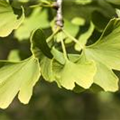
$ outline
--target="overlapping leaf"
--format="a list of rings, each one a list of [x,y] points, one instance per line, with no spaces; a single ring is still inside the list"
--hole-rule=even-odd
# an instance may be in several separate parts
[[[87,89],[88,88],[90,87],[93,82],[93,78],[96,72],[96,68],[94,63],[93,61],[89,61],[85,59],[84,60],[82,59],[86,56],[82,56],[79,60],[77,60],[75,55],[69,55],[70,60],[68,60],[66,61],[63,56],[63,53],[58,52],[54,47],[51,51],[50,48],[47,52],[46,49],[43,53],[42,49],[43,46],[44,48],[44,43],[42,47],[39,41],[47,41],[41,37],[45,34],[41,34],[41,33],[40,29],[39,29],[35,31],[32,36],[34,36],[31,38],[32,44],[32,51],[36,51],[37,49],[37,52],[34,52],[35,55],[40,55],[41,51],[42,52],[44,56],[40,61],[41,71],[43,76],[46,80],[52,82],[50,81],[55,81],[57,82],[59,86],[65,87],[67,89],[71,89],[71,90],[75,87],[75,83],[76,83],[82,87]],[[48,52],[50,56],[51,52],[53,54],[53,58],[50,59],[48,55],[47,56]],[[77,62],[75,61],[74,61],[76,58]],[[35,33],[38,32],[38,34]],[[38,56],[39,59],[40,56]],[[78,58],[80,57],[78,56],[77,56]],[[47,44],[46,42],[46,44],[45,47]],[[39,51],[39,54],[38,53]],[[75,56],[75,59],[74,58]]]
[[[101,37],[96,43],[92,45],[87,48],[89,50],[89,54],[91,54],[96,60],[101,62],[108,66],[109,68],[117,70],[120,70],[120,19],[118,18],[119,19],[115,19],[111,20],[103,33]]]
[[[19,40],[28,39],[30,36],[31,32],[35,29],[40,28],[38,27],[45,28],[46,28],[50,26],[48,19],[47,12],[47,10],[44,10],[40,8],[35,8],[37,9],[34,9],[32,14],[28,17],[26,17],[23,23],[20,27],[20,28],[16,30],[15,35]]]
[[[87,89],[91,86],[93,82],[93,78],[96,72],[96,68],[94,63],[91,61],[84,61],[86,60],[82,61],[80,58],[80,60],[75,63],[74,63],[70,61],[65,61],[67,62],[63,65],[62,65],[58,62],[54,62],[53,65],[53,69],[55,76],[57,82],[62,86],[67,89],[71,89],[71,90],[75,87],[75,83],[86,89]]]
[[[110,91],[114,92],[118,90],[118,80],[117,76],[113,73],[113,71],[101,63],[97,62],[96,61],[97,67],[97,72],[94,78],[94,83],[95,83],[100,86],[106,91]]]
[[[48,45],[46,41],[45,35],[43,31],[40,29],[38,29],[34,31],[33,32],[31,36],[31,49],[32,53],[36,58],[40,60],[40,64],[42,76],[44,77],[44,79],[49,81],[50,82],[54,80],[54,76],[52,70],[52,60],[53,56],[51,52],[51,50]]]
[[[0,0],[0,36],[3,37],[8,36],[13,30],[18,28],[23,21],[24,19],[24,11],[22,8],[22,14],[19,19],[18,16],[19,15],[15,15],[13,10],[9,3],[5,0]]]
[[[41,56],[40,57],[41,53],[42,53],[49,58],[52,58],[53,56],[50,51],[51,51],[51,50],[48,45],[46,41],[46,38],[44,32],[40,29],[38,29],[34,31],[31,36],[31,50],[33,54],[36,58],[40,58]]]
[[[32,95],[32,93],[33,87],[38,80],[40,76],[40,72],[38,60],[33,57],[31,57],[23,61],[18,63],[6,62],[0,62],[0,108],[5,108],[9,106],[9,105],[17,94],[19,91],[18,97],[21,102],[25,104],[27,104],[29,101]]]
[[[41,69],[41,73],[45,80],[50,81],[48,82],[53,82],[55,80],[53,70],[52,68],[53,60],[48,58],[44,56],[41,61],[40,63]]]
[[[80,35],[79,40],[78,40],[83,47],[85,46],[88,40],[92,34],[94,30],[94,27],[93,23],[90,23],[90,25],[87,31]],[[83,48],[79,48],[81,47],[77,44],[75,44],[75,49],[79,51]]]
[[[107,26],[101,37],[96,43],[92,45],[87,47],[85,51],[86,55],[89,59],[93,59],[97,64],[97,72],[94,79],[94,82],[99,85],[106,91],[116,91],[118,88],[118,79],[116,75],[112,72],[112,69],[119,70],[120,70],[120,33],[120,20],[119,18],[117,19],[112,19]]]
[[[25,104],[28,103],[31,97],[33,88],[35,84],[38,80],[41,74],[45,80],[51,82],[55,81],[59,87],[63,87],[67,89],[73,90],[76,84],[82,88],[87,89],[94,83],[98,85],[106,91],[110,91],[114,92],[114,91],[118,90],[118,79],[112,70],[112,69],[116,70],[120,70],[120,19],[114,19],[109,22],[106,28],[99,40],[94,44],[89,46],[85,46],[85,45],[92,34],[94,30],[94,26],[92,22],[87,32],[81,33],[79,41],[84,47],[80,48],[78,45],[75,50],[79,50],[83,49],[82,54],[66,54],[67,61],[64,57],[63,53],[61,52],[61,48],[60,43],[61,37],[60,35],[60,40],[53,41],[58,44],[51,49],[49,43],[47,43],[46,38],[42,30],[38,29],[34,31],[31,37],[31,49],[33,56],[23,61],[19,62],[10,62],[0,61],[0,108],[5,108],[9,106],[9,105],[17,94],[20,101]],[[89,4],[82,6],[78,0],[74,0],[76,1],[66,3],[65,0],[63,4],[63,9],[68,7],[67,11],[62,12],[67,19],[65,19],[64,29],[69,32],[71,36],[75,36],[79,37],[78,35],[80,31],[80,26],[86,25],[87,22],[90,22],[91,16],[95,18],[93,21],[96,26],[102,30],[103,30],[106,24],[111,17],[111,16],[115,15],[115,9],[108,2],[113,3],[111,4],[119,5],[119,0],[111,1],[113,0],[102,0],[96,1],[97,6],[93,6],[91,0],[82,0],[82,4]],[[18,28],[23,21],[24,17],[24,11],[22,8],[22,13],[20,16],[14,13],[15,12],[8,2],[10,0],[0,0],[0,38],[9,35],[13,30]],[[20,28],[14,35],[20,39],[27,39],[30,35],[31,31],[39,27],[45,28],[49,27],[47,11],[39,8],[33,10],[33,12],[30,17],[25,20],[24,24]],[[69,43],[73,40],[68,36],[63,36],[63,40],[65,40],[65,45]],[[15,52],[15,53],[11,54],[10,59],[14,59],[16,61],[13,57],[19,55]],[[70,9],[71,14],[67,14]],[[69,18],[72,22],[67,21]],[[71,7],[68,8],[69,3]],[[98,16],[100,19],[98,22]],[[81,8],[78,10],[79,6]],[[73,20],[73,15],[75,17]],[[59,51],[56,49],[58,47]],[[75,5],[73,8],[73,4]]]

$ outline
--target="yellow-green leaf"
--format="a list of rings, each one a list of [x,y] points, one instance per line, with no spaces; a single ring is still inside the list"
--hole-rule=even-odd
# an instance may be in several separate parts
[[[38,60],[33,57],[31,57],[21,62],[17,63],[13,63],[7,62],[8,63],[2,62],[0,62],[1,67],[0,70],[0,108],[7,108],[19,91],[18,99],[19,98],[21,102],[25,104],[28,103],[32,95],[33,87],[38,80],[40,76],[40,70]]]
[[[4,37],[9,35],[13,30],[18,28],[20,26],[24,19],[24,11],[22,7],[22,14],[19,19],[18,17],[19,16],[15,14],[12,8],[9,3],[5,0],[0,0],[0,37]]]
[[[92,22],[91,21],[89,28],[86,30],[88,31],[86,31],[82,34],[80,36],[78,41],[80,42],[81,46],[83,46],[83,48],[86,44],[88,40],[92,34],[94,30],[94,26]],[[79,51],[82,49],[79,44],[75,44],[75,49]]]
[[[101,87],[106,91],[110,91],[113,92],[117,90],[118,90],[118,78],[111,69],[120,70],[120,20],[119,18],[117,19],[112,19],[107,26],[99,40],[95,43],[94,44],[87,47],[86,47],[85,51],[86,57],[95,61],[96,63],[97,70],[96,74],[94,78],[94,83],[95,83]]]
[[[96,67],[93,61],[82,60],[82,57],[80,60],[75,63],[74,63],[70,61],[65,61],[67,62],[63,65],[59,64],[61,63],[55,62],[53,64],[53,69],[55,76],[57,82],[62,86],[67,89],[71,89],[71,90],[75,87],[75,83],[86,89],[87,89],[91,86],[93,82],[93,78],[96,72]]]
[[[88,51],[90,56],[91,56],[96,60],[104,64],[110,68],[112,69],[119,70],[120,70],[120,20],[119,18],[117,19],[112,19],[107,26],[101,37],[96,43],[92,45],[87,47],[87,51]]]
[[[25,20],[21,26],[20,25],[19,29],[17,29],[15,33],[15,38],[16,36],[19,40],[28,39],[29,38],[32,31],[38,28],[48,28],[50,26],[47,15],[47,10],[44,10],[40,8],[37,8],[33,10],[33,12],[29,17],[25,18]]]
[[[101,63],[97,63],[97,72],[94,78],[94,83],[95,83],[100,86],[106,91],[110,91],[114,92],[118,90],[118,77],[114,74],[112,70],[111,70]]]

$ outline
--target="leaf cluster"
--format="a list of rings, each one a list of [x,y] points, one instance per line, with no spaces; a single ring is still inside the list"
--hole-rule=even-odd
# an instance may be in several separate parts
[[[92,86],[95,85],[101,90],[113,92],[117,91],[119,89],[118,82],[118,78],[112,70],[120,70],[120,17],[119,10],[120,4],[119,0],[111,1],[113,0],[96,0],[98,1],[90,0],[77,0],[71,1],[65,0],[63,3],[64,28],[55,27],[55,17],[56,11],[52,8],[55,1],[47,0],[49,1],[43,0],[34,1],[26,0],[27,1],[21,0],[18,1],[14,0],[11,1],[7,0],[0,0],[0,37],[6,37],[14,30],[13,34],[20,42],[24,40],[30,40],[31,56],[24,60],[15,59],[3,60],[0,61],[0,108],[5,108],[9,106],[9,105],[17,94],[20,101],[25,104],[28,103],[32,95],[33,88],[34,86],[41,76],[48,82],[56,82],[59,87],[68,89],[76,91],[77,86],[79,90],[94,89]],[[16,51],[14,55],[18,58],[18,54]],[[25,8],[30,7],[29,10]],[[35,5],[31,6],[31,3]],[[70,11],[70,14],[67,13]]]

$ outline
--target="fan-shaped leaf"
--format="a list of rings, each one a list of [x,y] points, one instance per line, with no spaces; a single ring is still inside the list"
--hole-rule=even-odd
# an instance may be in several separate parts
[[[96,68],[94,62],[85,60],[82,60],[82,57],[78,62],[74,63],[70,61],[65,61],[67,62],[63,65],[59,64],[61,63],[55,62],[53,64],[53,69],[55,76],[56,80],[59,84],[67,89],[73,89],[75,87],[75,83],[76,83],[82,87],[87,89],[88,88],[90,87],[93,82],[93,78],[96,72]]]
[[[94,44],[88,47],[87,50],[88,52],[89,50],[89,55],[90,55],[95,58],[98,62],[99,61],[107,66],[112,69],[119,70],[120,70],[120,19],[118,18],[119,19],[114,19],[110,21],[110,22],[106,28],[103,34],[99,40]]]
[[[19,95],[18,96],[21,102],[26,104],[27,103],[28,103],[32,95],[32,93],[33,87],[38,80],[40,76],[40,73],[39,64],[36,58],[30,57],[30,58],[18,63],[10,63],[0,62],[1,67],[0,70],[0,108],[5,108],[9,106],[9,105],[17,94],[19,91]]]
[[[97,68],[97,72],[94,79],[94,82],[100,86],[106,91],[110,91],[114,92],[114,91],[118,90],[118,80],[117,76],[113,73],[112,69],[119,70],[120,70],[120,19],[114,19],[110,21],[102,35],[98,41],[94,44],[90,46],[86,47],[85,52],[86,56],[90,59],[94,60],[96,62]]]
[[[0,0],[0,36],[3,37],[8,36],[13,30],[18,28],[23,21],[24,19],[24,11],[22,8],[22,14],[19,19],[18,16],[19,15],[15,15],[13,10],[9,3],[5,0]]]
[[[44,10],[40,8],[37,8],[33,10],[33,12],[29,17],[25,18],[25,19],[23,23],[20,27],[18,27],[20,28],[15,31],[15,35],[19,40],[28,39],[29,38],[31,33],[34,29],[41,28],[46,28],[50,26],[48,19],[47,12],[47,10]]]

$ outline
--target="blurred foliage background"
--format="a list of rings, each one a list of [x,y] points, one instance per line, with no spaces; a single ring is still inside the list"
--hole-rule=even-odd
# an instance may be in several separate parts
[[[120,93],[119,91],[115,93],[101,92],[95,93],[90,90],[85,91],[81,93],[72,91],[68,91],[63,89],[59,89],[55,83],[49,83],[44,80],[42,77],[35,87],[33,97],[28,105],[24,105],[19,102],[17,97],[7,110],[0,110],[0,120],[59,120],[120,120]],[[110,19],[120,16],[119,7],[120,9],[120,0],[64,0],[63,7],[63,13],[65,24],[65,29],[72,35],[78,39],[89,39],[88,44],[94,43],[100,36]],[[31,55],[30,48],[30,40],[29,42],[31,32],[36,28],[40,27],[44,30],[47,37],[52,33],[53,24],[54,24],[53,20],[55,16],[56,11],[51,8],[47,8],[38,6],[32,6],[40,3],[44,3],[45,0],[11,0],[11,5],[15,8],[20,8],[21,5],[23,5],[25,9],[26,18],[23,24],[19,28],[6,38],[0,38],[0,60],[7,59],[18,61],[25,59]],[[69,52],[72,51],[70,43],[69,45]],[[54,0],[47,0],[47,2],[54,2]],[[115,71],[118,76],[120,76],[118,72]],[[80,38],[81,34],[84,37]],[[71,42],[68,39],[67,43]],[[19,12],[18,10],[14,13]]]

